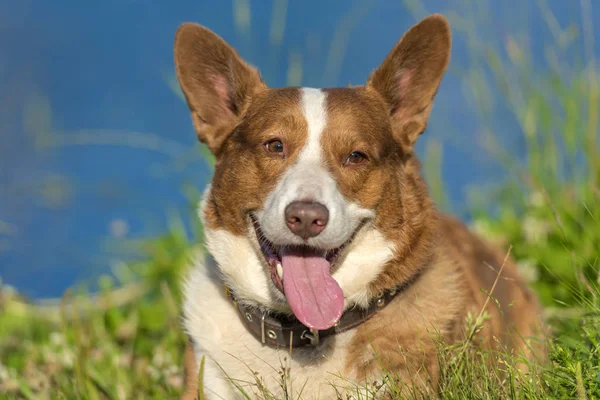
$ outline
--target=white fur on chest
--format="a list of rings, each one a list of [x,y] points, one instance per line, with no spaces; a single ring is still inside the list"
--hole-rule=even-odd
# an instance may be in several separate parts
[[[326,339],[318,349],[307,347],[294,349],[291,356],[288,350],[279,350],[263,345],[247,331],[232,303],[227,299],[222,285],[214,273],[217,268],[209,256],[205,263],[199,257],[192,270],[185,287],[184,326],[194,343],[197,364],[205,356],[204,390],[208,398],[221,398],[228,399],[243,398],[240,387],[253,398],[259,391],[257,380],[271,393],[280,398],[285,398],[284,390],[293,398],[314,399],[323,399],[336,398],[336,391],[342,392],[348,384],[342,380],[347,348],[353,334],[352,330]],[[282,373],[285,368],[287,379],[282,379]]]

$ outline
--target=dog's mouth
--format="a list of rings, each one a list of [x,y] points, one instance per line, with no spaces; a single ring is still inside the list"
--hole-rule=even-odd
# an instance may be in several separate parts
[[[297,319],[309,328],[320,330],[328,329],[337,323],[341,317],[344,307],[344,298],[342,290],[337,282],[331,275],[333,267],[343,251],[350,243],[364,223],[359,226],[347,242],[334,249],[321,249],[304,245],[297,245],[279,246],[272,243],[266,238],[256,218],[251,214],[251,218],[260,248],[270,268],[271,278],[275,286],[285,295],[286,299]]]

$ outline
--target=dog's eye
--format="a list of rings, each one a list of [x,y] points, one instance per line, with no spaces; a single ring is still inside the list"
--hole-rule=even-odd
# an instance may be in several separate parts
[[[347,165],[358,165],[364,163],[367,159],[366,155],[363,153],[356,151],[350,154],[347,159],[345,163]]]
[[[274,139],[269,141],[264,144],[265,150],[269,153],[273,153],[278,154],[276,153],[282,154],[284,151],[284,147],[283,143],[279,140],[278,139]]]

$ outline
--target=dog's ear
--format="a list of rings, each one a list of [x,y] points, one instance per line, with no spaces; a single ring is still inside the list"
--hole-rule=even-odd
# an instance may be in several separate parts
[[[450,59],[451,41],[451,31],[446,18],[437,13],[426,18],[409,29],[397,43],[380,66],[370,76],[367,82],[366,87],[377,91],[383,98],[389,108],[390,116],[395,137],[402,147],[410,151],[418,137],[425,129],[434,98]]]
[[[226,139],[228,138],[248,104],[253,94],[266,87],[257,70],[245,62],[233,48],[220,37],[206,27],[192,23],[184,23],[179,28],[175,36],[174,54],[176,73],[191,112],[194,126],[200,141],[206,144],[212,153],[218,156]]]

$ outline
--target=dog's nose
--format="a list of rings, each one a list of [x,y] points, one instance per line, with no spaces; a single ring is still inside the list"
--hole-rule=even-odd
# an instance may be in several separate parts
[[[285,217],[287,225],[292,232],[306,240],[307,239],[319,235],[325,228],[328,222],[329,214],[328,209],[323,205],[319,203],[302,201],[296,201],[289,204],[285,210]]]

